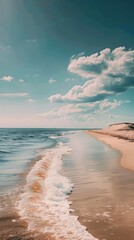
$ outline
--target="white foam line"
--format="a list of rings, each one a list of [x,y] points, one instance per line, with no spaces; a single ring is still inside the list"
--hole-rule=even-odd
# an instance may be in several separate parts
[[[69,179],[61,175],[60,171],[62,166],[62,155],[67,153],[70,150],[65,146],[60,145],[57,149],[51,149],[47,151],[41,160],[36,163],[27,176],[26,183],[23,193],[20,195],[20,199],[17,206],[20,214],[21,218],[26,220],[28,224],[28,229],[36,231],[43,233],[49,233],[54,236],[56,240],[64,239],[65,240],[96,240],[93,236],[86,231],[86,227],[82,226],[78,220],[78,216],[70,215],[70,204],[71,204],[68,200],[68,195],[72,190],[73,186],[69,180]]]

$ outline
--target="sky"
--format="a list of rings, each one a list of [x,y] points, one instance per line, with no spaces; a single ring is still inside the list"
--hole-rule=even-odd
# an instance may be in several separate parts
[[[125,122],[134,122],[134,16],[133,12],[134,6],[134,2],[130,0],[125,1],[119,0],[108,1],[106,0],[33,0],[1,0],[0,3],[0,127],[31,127],[56,128],[60,127],[75,128],[95,128],[104,127],[112,123]]]

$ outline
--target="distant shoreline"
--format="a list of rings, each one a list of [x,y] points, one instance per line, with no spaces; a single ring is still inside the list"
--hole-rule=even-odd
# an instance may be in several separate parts
[[[113,148],[117,150],[121,153],[121,158],[120,160],[121,166],[127,169],[134,171],[134,130],[127,127],[129,126],[124,124],[115,124],[114,129],[112,125],[105,129],[99,130],[88,130],[87,133],[88,133],[99,140],[104,142],[109,145]],[[125,125],[125,129],[124,126],[124,125]]]

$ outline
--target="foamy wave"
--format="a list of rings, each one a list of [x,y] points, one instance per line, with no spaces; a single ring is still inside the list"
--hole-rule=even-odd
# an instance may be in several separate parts
[[[26,183],[24,190],[20,197],[18,204],[18,208],[21,218],[26,220],[28,224],[28,229],[31,230],[43,233],[48,233],[57,240],[95,240],[95,238],[86,231],[86,227],[82,226],[79,222],[77,217],[69,214],[71,211],[70,206],[71,202],[68,201],[68,195],[72,192],[73,186],[69,180],[69,179],[61,175],[60,171],[62,166],[62,155],[67,153],[70,150],[66,147],[59,144],[59,147],[55,149],[51,149],[47,151],[44,155],[41,160],[36,163],[27,176]]]
[[[50,137],[51,139],[55,139],[59,136],[55,135],[51,135]]]

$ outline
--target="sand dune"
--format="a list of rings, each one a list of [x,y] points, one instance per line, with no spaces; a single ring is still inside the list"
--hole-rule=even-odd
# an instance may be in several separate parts
[[[113,124],[108,126],[108,127],[101,130],[91,130],[87,132],[99,140],[103,141],[108,144],[112,146],[115,149],[120,151],[121,155],[121,165],[126,168],[130,170],[134,170],[134,124],[132,123],[120,123],[116,124]]]

